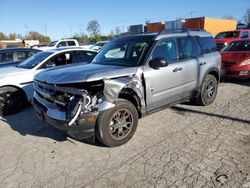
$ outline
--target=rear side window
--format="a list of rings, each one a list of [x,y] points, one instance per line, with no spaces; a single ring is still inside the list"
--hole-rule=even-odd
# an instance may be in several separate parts
[[[170,63],[177,60],[177,48],[176,43],[174,39],[165,39],[167,40],[162,40],[158,42],[152,54],[152,59],[159,58],[163,58],[167,60]]]
[[[216,43],[215,43],[213,38],[211,37],[196,37],[196,38],[198,41],[200,45],[203,52],[204,53],[209,53],[217,51],[216,47]]]
[[[67,44],[68,42],[68,46],[76,46],[75,42],[73,41],[68,41]]]
[[[184,38],[180,38],[176,40],[178,40],[179,54],[179,58],[180,60],[184,59],[195,58],[200,56],[201,54],[200,48],[199,47],[197,43],[194,39],[195,38],[190,37],[186,37]]]
[[[222,50],[223,52],[232,51],[243,51],[250,52],[250,42],[246,41],[235,41],[237,42],[233,42],[228,45]]]
[[[84,51],[80,51],[78,52],[79,58],[79,62],[85,62],[90,63],[96,55],[96,53],[94,52]]]
[[[13,60],[13,53],[11,52],[6,52],[4,53],[0,53],[0,63],[12,62]]]

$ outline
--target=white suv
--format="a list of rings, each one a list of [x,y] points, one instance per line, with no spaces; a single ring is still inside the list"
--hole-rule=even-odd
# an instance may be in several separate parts
[[[60,39],[62,40],[54,41],[53,41],[46,46],[42,47],[38,47],[39,50],[44,50],[42,51],[49,50],[58,48],[71,47],[79,47],[79,44],[77,40],[73,39]]]

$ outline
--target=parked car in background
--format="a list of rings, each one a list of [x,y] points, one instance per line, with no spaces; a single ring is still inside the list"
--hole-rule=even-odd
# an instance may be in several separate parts
[[[235,40],[243,39],[248,38],[250,38],[250,28],[249,30],[243,29],[239,29],[241,30],[229,31],[221,32],[215,36],[215,41],[217,45],[217,50],[219,51],[231,42]]]
[[[22,48],[6,48],[4,49],[0,49],[0,68],[10,66],[14,66],[23,61],[27,59],[37,53],[41,51],[36,49]]]
[[[97,53],[94,51],[74,48],[72,49],[56,49],[48,51],[44,51],[40,52],[26,60],[14,67],[9,67],[0,69],[0,101],[4,102],[3,114],[6,115],[18,112],[24,107],[27,102],[31,101],[33,94],[33,85],[32,87],[33,79],[35,74],[44,70],[50,68],[58,66],[64,66],[77,63],[90,63]]]
[[[84,66],[80,65],[70,66],[46,70],[36,75],[34,79],[34,91],[33,105],[37,115],[41,119],[46,121],[57,128],[63,130],[76,139],[84,139],[96,135],[99,140],[104,144],[111,147],[121,145],[127,142],[132,137],[135,132],[139,118],[166,107],[193,99],[200,105],[209,105],[215,100],[220,77],[221,57],[219,52],[217,52],[215,43],[211,34],[203,31],[176,30],[170,31],[166,30],[158,34],[145,34],[122,37],[113,40],[106,45],[99,53],[90,64]]]
[[[81,43],[79,44],[81,48],[87,49],[91,49],[90,48],[97,43],[93,42],[84,42],[86,43]]]
[[[229,43],[224,49],[223,48],[221,53],[222,57],[222,67],[223,73],[225,78],[250,78],[250,39],[245,39],[243,40],[239,40]]]
[[[102,41],[98,42],[89,48],[96,51],[100,51],[109,41]]]
[[[75,39],[60,39],[62,40],[54,41],[53,41],[46,46],[40,47],[36,47],[39,49],[45,51],[45,50],[49,50],[59,48],[75,47],[79,47],[79,44],[77,40]]]

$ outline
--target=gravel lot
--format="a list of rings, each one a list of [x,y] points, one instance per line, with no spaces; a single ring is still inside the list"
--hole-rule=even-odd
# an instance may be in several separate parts
[[[77,187],[169,187],[250,187],[250,81],[229,82],[220,84],[218,96],[214,104],[206,107],[199,107],[185,104],[166,109],[141,119],[137,130],[132,140],[124,146],[113,148],[104,147],[98,143],[93,144],[89,141],[80,142],[70,138],[65,134],[42,122],[38,121],[30,107],[18,114],[4,118],[0,118],[0,130],[1,134],[0,141],[0,187]]]

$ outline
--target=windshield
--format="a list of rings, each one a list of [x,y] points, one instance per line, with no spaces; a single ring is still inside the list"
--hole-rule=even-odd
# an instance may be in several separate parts
[[[52,52],[48,52],[44,51],[45,52],[40,52],[32,56],[26,60],[21,63],[17,65],[17,67],[22,68],[31,69],[33,68],[40,63],[46,58],[52,54]]]
[[[104,48],[96,57],[93,61],[93,63],[98,64],[118,65],[119,66],[137,66],[142,55],[144,51],[145,48],[149,46],[149,42],[145,41],[129,41],[123,40],[125,41],[114,41],[107,44]]]
[[[52,42],[47,45],[51,47],[55,46],[55,44],[59,41],[52,41]]]
[[[222,50],[223,52],[234,51],[246,51],[250,52],[250,41],[240,41],[236,42],[233,42],[229,44],[223,49]]]
[[[222,32],[215,36],[215,39],[219,39],[232,38],[238,38],[239,36],[239,31],[232,31],[230,32]]]

